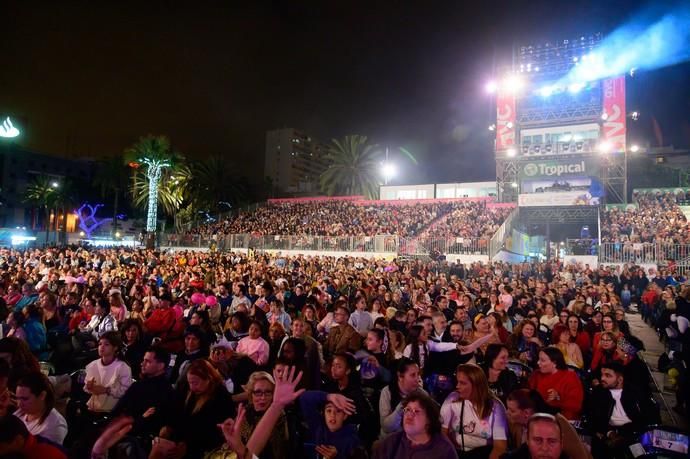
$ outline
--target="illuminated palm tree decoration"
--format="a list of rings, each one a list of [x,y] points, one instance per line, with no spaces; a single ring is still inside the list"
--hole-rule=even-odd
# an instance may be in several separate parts
[[[145,172],[148,183],[148,203],[146,232],[156,232],[158,203],[159,185],[163,169],[171,167],[178,158],[178,155],[171,150],[170,143],[168,139],[164,136],[154,136],[150,135],[140,139],[137,143],[125,151],[125,157],[131,167],[136,169],[142,165],[146,166]]]

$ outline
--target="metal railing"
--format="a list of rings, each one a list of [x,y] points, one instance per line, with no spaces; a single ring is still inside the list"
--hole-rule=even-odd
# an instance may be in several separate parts
[[[177,247],[208,248],[213,245],[220,250],[242,249],[269,250],[371,253],[389,253],[411,255],[425,255],[435,251],[441,254],[488,254],[489,239],[451,237],[443,238],[403,238],[392,235],[385,235],[350,237],[338,237],[297,235],[265,235],[237,234],[210,236],[194,235],[163,234],[160,238],[160,245],[166,247]]]
[[[687,262],[690,258],[690,244],[652,243],[612,242],[600,244],[599,255],[599,261],[605,263],[650,263],[665,264],[669,262]]]
[[[488,254],[492,258],[503,248],[506,237],[511,234],[513,223],[519,211],[517,207],[512,210],[505,220],[491,238],[489,243]]]

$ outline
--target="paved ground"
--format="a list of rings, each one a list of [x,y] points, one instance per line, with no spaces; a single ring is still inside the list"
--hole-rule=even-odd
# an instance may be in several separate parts
[[[655,330],[645,323],[639,314],[628,314],[627,319],[629,323],[632,334],[642,340],[646,346],[646,350],[641,353],[643,359],[647,364],[652,374],[656,387],[654,394],[661,408],[662,424],[676,426],[690,430],[690,426],[689,421],[671,409],[676,403],[675,391],[669,387],[668,378],[666,374],[657,371],[657,364],[659,356],[665,351],[664,344],[660,342]]]

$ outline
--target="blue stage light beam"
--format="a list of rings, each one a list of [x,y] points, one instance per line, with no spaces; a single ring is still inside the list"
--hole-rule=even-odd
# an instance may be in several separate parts
[[[670,10],[659,12],[658,8],[645,11],[615,30],[603,40],[601,44],[589,54],[582,57],[577,65],[564,77],[555,86],[568,87],[572,85],[612,77],[642,70],[653,70],[682,63],[690,60],[690,2],[684,2]]]

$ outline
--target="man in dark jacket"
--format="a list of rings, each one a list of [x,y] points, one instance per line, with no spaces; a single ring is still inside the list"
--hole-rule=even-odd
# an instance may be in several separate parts
[[[135,421],[130,435],[138,437],[153,436],[157,435],[160,429],[169,419],[173,410],[174,391],[171,384],[168,380],[166,373],[170,359],[170,354],[161,348],[153,347],[148,349],[144,356],[141,366],[141,379],[131,385],[112,411],[114,416],[125,415],[133,417]]]
[[[611,457],[623,453],[626,445],[634,439],[634,435],[648,425],[660,422],[659,410],[648,396],[647,396],[633,384],[624,384],[624,378],[625,368],[621,363],[614,361],[601,367],[601,384],[594,388],[587,411],[591,429],[595,436],[593,443],[593,456],[598,457]]]

